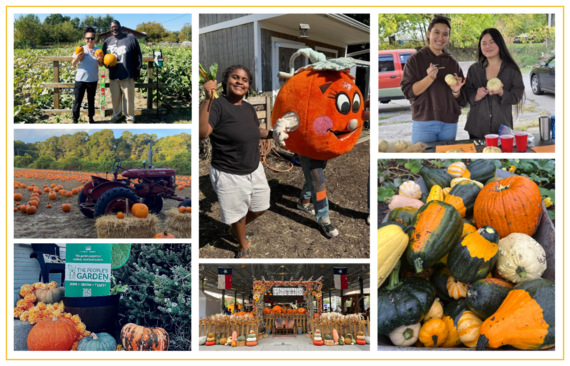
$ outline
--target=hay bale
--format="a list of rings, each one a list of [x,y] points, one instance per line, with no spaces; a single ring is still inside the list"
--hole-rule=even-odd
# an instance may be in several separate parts
[[[116,215],[110,215],[100,216],[96,221],[97,237],[100,238],[153,238],[156,233],[160,231],[159,221],[157,215],[153,214],[149,214],[146,218],[138,218],[131,215],[126,216],[122,219],[118,219]]]
[[[183,214],[178,211],[178,208],[171,208],[167,213],[166,225],[165,230],[173,235],[177,238],[191,238],[191,213],[185,213]]]

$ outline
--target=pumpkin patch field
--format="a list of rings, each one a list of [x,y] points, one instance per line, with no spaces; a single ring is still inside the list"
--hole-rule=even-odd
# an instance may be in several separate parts
[[[397,182],[397,194],[382,197],[388,211],[378,229],[378,329],[380,350],[389,350],[399,346],[414,349],[454,348],[480,350],[539,350],[555,348],[555,229],[548,208],[552,206],[550,195],[555,189],[554,161],[533,163],[542,168],[551,166],[553,170],[542,178],[537,173],[527,174],[527,166],[508,165],[509,161],[481,160],[418,161],[398,162],[403,167],[394,169],[394,164],[379,163],[379,171],[387,185],[379,186],[379,195],[395,185],[380,171],[383,167],[389,172],[398,171],[403,179]]]
[[[88,217],[81,213],[78,206],[78,196],[83,186],[91,180],[91,176],[105,177],[105,173],[32,169],[24,169],[14,168],[14,201],[13,205],[14,217],[14,238],[97,238],[96,220]],[[179,201],[164,199],[162,211],[155,216],[158,221],[159,230],[152,235],[164,232],[168,216],[167,212],[173,209],[178,210]],[[188,176],[177,176],[177,195],[184,196],[191,196],[190,187],[192,179]],[[107,178],[112,179],[112,175],[108,173]],[[127,214],[132,218],[132,213]]]

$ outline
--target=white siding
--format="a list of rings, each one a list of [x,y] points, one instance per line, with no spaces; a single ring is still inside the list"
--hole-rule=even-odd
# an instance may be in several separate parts
[[[17,293],[22,285],[27,284],[32,284],[39,281],[40,267],[37,259],[29,257],[33,250],[32,249],[31,244],[14,244],[14,292]],[[57,244],[60,248],[60,257],[65,260],[66,248],[66,244]],[[54,276],[49,278],[61,284],[61,274],[52,274]]]

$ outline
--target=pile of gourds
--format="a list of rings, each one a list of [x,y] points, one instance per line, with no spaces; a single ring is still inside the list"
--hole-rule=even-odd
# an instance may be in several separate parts
[[[467,166],[463,163],[453,163],[446,169],[424,167],[419,171],[430,194],[423,196],[419,185],[410,181],[402,184],[398,195],[391,199],[388,222],[379,226],[378,235],[378,335],[387,335],[395,346],[455,347],[461,345],[482,350],[486,347],[496,348],[507,345],[523,350],[552,348],[555,344],[555,296],[553,283],[541,277],[546,269],[546,255],[542,246],[532,238],[539,226],[543,216],[543,202],[538,186],[530,179],[520,176],[504,178],[495,177],[495,164],[488,160],[478,160]]]

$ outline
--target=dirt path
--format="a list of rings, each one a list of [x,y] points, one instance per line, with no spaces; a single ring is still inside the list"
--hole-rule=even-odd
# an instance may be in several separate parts
[[[329,199],[330,215],[333,225],[338,228],[340,235],[332,239],[326,238],[312,216],[296,209],[297,202],[304,180],[301,167],[294,167],[292,171],[285,173],[278,173],[266,168],[266,174],[271,190],[271,208],[264,214],[246,227],[252,241],[250,252],[252,258],[370,258],[370,227],[365,223],[369,212],[367,204],[367,190],[370,154],[368,141],[358,145],[349,153],[330,161],[325,171],[327,195]],[[236,245],[227,233],[229,227],[221,223],[219,206],[209,178],[209,162],[200,161],[200,258],[233,258]],[[267,157],[269,165],[283,169],[288,166],[273,154]]]

